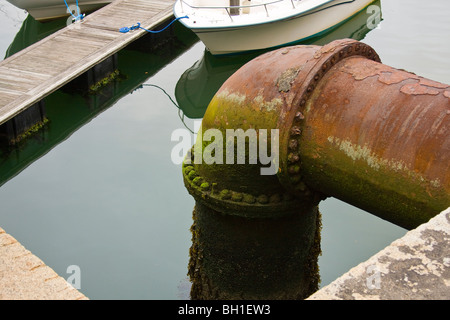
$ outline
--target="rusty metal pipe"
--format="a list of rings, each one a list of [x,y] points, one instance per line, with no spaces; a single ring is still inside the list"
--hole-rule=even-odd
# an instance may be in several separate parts
[[[187,187],[198,199],[211,200],[221,203],[220,192],[230,189],[235,181],[235,187],[256,197],[261,193],[269,196],[284,189],[295,196],[295,201],[317,203],[326,196],[333,196],[406,228],[414,228],[450,205],[450,140],[448,121],[450,114],[450,86],[380,64],[379,57],[371,47],[358,41],[346,39],[334,41],[324,46],[297,46],[280,49],[260,56],[246,64],[228,79],[213,98],[205,114],[202,124],[203,129],[214,128],[224,132],[229,128],[280,129],[278,178],[257,176],[261,164],[235,166],[195,165],[190,168],[215,186],[211,189],[200,190],[184,175]],[[208,145],[201,142],[200,149]],[[248,184],[242,187],[243,181]]]
[[[450,205],[450,125],[450,89],[448,85],[432,81],[358,56],[354,56],[343,60],[332,67],[317,85],[304,107],[304,122],[299,140],[299,152],[302,163],[306,170],[302,170],[304,180],[310,187],[355,205],[397,224],[409,228],[426,221]]]

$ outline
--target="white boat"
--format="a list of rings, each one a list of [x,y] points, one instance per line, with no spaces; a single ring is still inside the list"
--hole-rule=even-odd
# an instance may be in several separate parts
[[[205,45],[212,54],[218,55],[272,48],[295,43],[327,32],[366,8],[373,0],[177,0],[174,6],[174,14],[176,18],[187,17],[179,21],[193,31]]]
[[[191,119],[199,119],[203,118],[205,112],[212,98],[226,80],[237,70],[243,65],[260,54],[261,50],[249,53],[229,56],[225,60],[220,56],[213,55],[205,48],[202,58],[196,62],[182,74],[177,83],[175,89],[175,96],[179,107],[183,112],[184,115]],[[381,0],[376,0],[373,4],[377,6],[380,11],[378,17],[374,19],[371,12],[362,11],[336,28],[321,36],[305,41],[301,44],[322,46],[337,39],[350,38],[359,41],[365,38],[368,33],[377,27],[376,23],[381,23]],[[368,21],[368,17],[373,19]]]
[[[35,20],[42,21],[46,21],[68,16],[69,14],[66,4],[64,0],[6,0],[10,3],[19,8],[26,10]],[[115,0],[78,0],[78,5],[81,13],[93,11],[101,7],[114,1]],[[76,8],[77,0],[66,0],[68,6],[72,8]]]

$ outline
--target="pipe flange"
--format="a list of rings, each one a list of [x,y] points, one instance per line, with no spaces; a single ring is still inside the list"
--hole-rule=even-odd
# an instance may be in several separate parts
[[[208,181],[198,173],[191,161],[187,162],[185,160],[182,166],[183,178],[185,186],[190,194],[194,197],[196,201],[200,201],[205,205],[221,213],[249,218],[277,218],[299,212],[301,202],[288,192],[268,194],[263,194],[255,195],[229,189],[220,189],[217,182]],[[189,151],[187,157],[190,157],[191,153]]]
[[[285,122],[291,125],[286,132],[284,144],[287,148],[279,151],[286,154],[280,154],[280,168],[282,173],[279,177],[281,182],[285,188],[292,191],[295,195],[303,198],[308,197],[319,198],[315,200],[322,200],[324,196],[313,191],[303,182],[301,172],[300,139],[301,138],[305,109],[308,100],[320,81],[324,76],[334,65],[348,57],[355,56],[362,56],[377,62],[381,62],[379,57],[375,50],[366,44],[350,39],[343,39],[334,41],[322,47],[318,47],[308,64],[312,63],[310,68],[306,68],[300,71],[301,74],[297,77],[301,82],[297,90],[298,93],[294,99],[295,103],[292,105],[296,106],[289,115]]]

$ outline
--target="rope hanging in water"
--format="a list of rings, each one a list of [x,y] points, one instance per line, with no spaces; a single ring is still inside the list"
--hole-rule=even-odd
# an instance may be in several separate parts
[[[139,28],[144,30],[150,33],[159,33],[165,30],[175,22],[181,19],[187,18],[188,19],[190,17],[186,16],[182,16],[184,17],[179,17],[171,21],[167,26],[160,30],[155,31],[153,30],[149,30],[145,28],[141,27],[140,23],[138,22],[137,24],[130,27],[123,27],[118,30],[123,33],[128,33],[128,32]]]
[[[144,83],[134,89],[132,93],[137,90],[143,88],[144,86],[153,87],[160,89],[169,99],[172,103],[178,110],[178,115],[183,124],[187,130],[189,130],[192,134],[196,134],[195,133],[192,129],[191,130],[185,122],[183,110],[181,108],[171,96],[161,87],[157,85]]]

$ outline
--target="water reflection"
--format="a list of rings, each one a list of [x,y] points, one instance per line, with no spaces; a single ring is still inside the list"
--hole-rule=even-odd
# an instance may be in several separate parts
[[[244,64],[262,53],[267,51],[261,51],[237,55],[223,56],[214,56],[205,49],[202,59],[198,60],[192,67],[186,70],[180,78],[177,84],[175,94],[180,107],[187,117],[195,119],[202,118],[205,111],[211,99],[223,83],[238,69]],[[306,44],[323,45],[337,39],[346,38],[351,38],[359,41],[363,39],[367,33],[374,29],[381,20],[381,4],[379,0],[372,3],[380,11],[364,10],[360,12],[353,17],[322,36],[309,39],[297,44]]]
[[[186,51],[191,46],[198,41],[195,35],[178,24],[174,24],[170,34],[164,34],[164,45],[151,46],[152,43],[163,43],[154,41],[154,35],[145,36],[117,54],[116,60],[120,73],[120,78],[109,83],[94,93],[89,93],[86,79],[83,75],[59,90],[44,99],[47,117],[50,121],[46,128],[31,136],[27,140],[15,147],[4,146],[0,147],[0,186],[12,178],[33,162],[45,154],[99,114],[113,105],[123,97],[133,92],[152,76]],[[46,23],[41,23],[28,16],[7,52],[7,56],[17,52],[57,30],[65,25],[65,19]]]
[[[317,290],[319,285],[318,258],[320,251],[320,230],[321,218],[316,205],[312,207],[299,208],[297,213],[275,219],[249,219],[234,215],[225,215],[208,207],[200,202],[196,202],[193,214],[192,237],[192,246],[190,250],[189,275],[192,282],[191,299],[285,299],[304,299]]]
[[[46,23],[42,23],[35,20],[32,16],[28,15],[23,22],[21,27],[19,31],[16,35],[13,41],[7,49],[5,54],[5,58],[6,58],[18,52],[36,42],[41,40],[57,31],[66,26],[66,19],[59,19],[51,21]]]
[[[0,165],[2,169],[0,173],[0,186],[12,178],[24,168],[47,152],[97,115],[111,106],[123,97],[138,88],[148,79],[177,57],[183,53],[198,40],[195,35],[178,24],[174,24],[169,37],[165,34],[149,35],[134,43],[118,54],[120,72],[123,76],[121,81],[114,81],[96,94],[73,93],[73,84],[58,91],[45,99],[47,115],[51,122],[47,129],[34,136],[17,148],[0,150]],[[180,118],[184,122],[184,115],[192,119],[202,118],[208,104],[215,93],[225,80],[241,66],[261,53],[257,52],[241,55],[225,57],[216,57],[205,51],[202,58],[183,73],[176,86],[175,93],[178,106],[182,111]],[[6,58],[66,26],[66,19],[61,19],[46,23],[41,23],[28,16],[24,21],[21,28],[6,52]],[[360,41],[370,30],[367,23],[370,13],[363,11],[332,31],[319,38],[312,39],[302,44],[311,43],[321,45],[338,38],[349,37]],[[152,47],[152,43],[164,44],[157,47]],[[375,1],[374,5],[380,6],[380,1]],[[81,88],[79,79],[75,86]],[[63,111],[60,106],[65,106]]]
[[[300,298],[315,290],[318,282],[317,265],[318,226],[321,222],[314,210],[306,215],[297,215],[278,220],[248,220],[219,214],[197,204],[194,210],[193,239],[189,269],[193,282],[192,290],[194,299],[215,297],[254,298]],[[0,151],[0,186],[98,115],[113,105],[124,96],[132,93],[161,69],[187,50],[198,39],[175,24],[174,37],[167,45],[157,48],[147,48],[149,41],[138,42],[118,54],[119,68],[123,78],[110,84],[94,95],[75,93],[70,90],[59,90],[46,99],[47,115],[51,122],[48,128],[34,136],[16,149]],[[211,97],[226,79],[243,64],[260,53],[222,58],[217,58],[204,51],[204,56],[179,79],[177,87],[177,102],[188,118],[202,118]],[[8,51],[10,55],[42,38],[65,24],[65,20],[54,26],[38,23],[28,17]],[[360,41],[369,30],[366,25],[368,14],[361,12],[354,29],[344,32],[345,26],[356,21],[357,16],[329,34],[310,43],[322,44],[340,37],[351,37]],[[100,286],[108,290],[108,283],[100,281]],[[115,273],[109,282],[117,281]],[[99,269],[104,272],[104,265],[100,265]],[[146,241],[145,250],[149,247]],[[135,225],[132,233],[136,233]],[[215,239],[227,240],[221,242]]]

